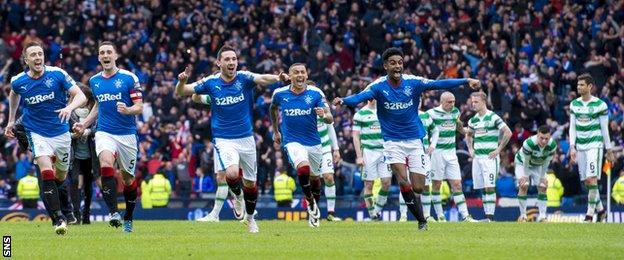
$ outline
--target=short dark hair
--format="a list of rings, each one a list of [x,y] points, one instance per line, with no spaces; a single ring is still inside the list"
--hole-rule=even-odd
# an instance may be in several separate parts
[[[581,81],[582,80],[588,85],[594,85],[594,80],[592,76],[588,73],[583,73],[577,77],[577,81]]]
[[[112,46],[114,51],[117,53],[117,48],[115,44],[113,42],[109,41],[103,41],[98,44],[98,51],[99,53],[99,49],[103,46],[107,46],[105,45]]]
[[[230,51],[234,51],[232,52],[237,53],[236,49],[233,47],[229,45],[224,45],[218,50],[217,55],[217,59],[220,59],[223,52]]]
[[[540,127],[539,125],[537,132],[543,134],[550,134],[550,127],[546,125],[541,125]]]
[[[382,59],[384,63],[388,60],[391,56],[398,55],[402,58],[404,57],[403,51],[399,48],[395,47],[392,47],[385,50],[382,55]]]
[[[304,63],[300,63],[298,62],[296,63],[295,63],[291,65],[290,66],[288,70],[290,71],[293,67],[298,66],[304,66],[304,68],[306,67]],[[307,71],[307,68],[306,69]]]
[[[27,56],[26,55],[26,52],[28,48],[32,47],[37,46],[41,47],[43,50],[43,44],[41,42],[37,41],[31,41],[24,47],[22,53],[23,57]]]

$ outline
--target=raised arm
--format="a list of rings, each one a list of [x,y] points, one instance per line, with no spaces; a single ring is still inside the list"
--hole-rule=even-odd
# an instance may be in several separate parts
[[[175,90],[176,94],[180,96],[186,96],[191,95],[195,93],[194,84],[186,85],[187,81],[191,73],[191,66],[187,66],[183,72],[178,75],[178,81],[176,85]]]

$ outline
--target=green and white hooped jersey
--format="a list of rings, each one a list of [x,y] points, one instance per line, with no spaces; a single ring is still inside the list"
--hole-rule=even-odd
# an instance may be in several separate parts
[[[436,107],[427,111],[431,118],[435,127],[439,130],[439,137],[436,146],[436,150],[452,151],[454,152],[456,148],[456,138],[457,124],[460,115],[460,111],[455,107],[449,112],[444,111],[441,107]]]
[[[365,106],[356,113],[353,118],[353,130],[360,132],[360,136],[362,149],[373,150],[383,150],[383,139],[381,133],[381,129],[379,121],[377,117],[376,110],[371,109]]]
[[[475,155],[475,158],[485,158],[498,147],[500,130],[506,126],[502,119],[494,112],[488,110],[484,115],[480,117],[478,113],[469,120],[468,125],[473,134],[473,147]]]
[[[539,147],[537,135],[533,135],[524,141],[521,149],[516,152],[515,160],[519,163],[526,165],[525,159],[526,155],[530,155],[530,161],[528,162],[528,166],[534,167],[537,166],[548,165],[550,162],[549,157],[553,156],[557,148],[557,144],[555,140],[551,138],[548,143],[544,148]]]
[[[569,123],[574,124],[576,132],[575,141],[577,150],[602,149],[604,145],[604,140],[601,131],[600,120],[600,116],[608,115],[608,108],[605,102],[596,97],[592,96],[589,102],[584,102],[580,97],[572,101],[570,105],[570,112],[575,117],[574,122]]]
[[[331,127],[331,124],[326,124],[321,117],[317,117],[317,127],[319,135],[321,140],[322,150],[323,154],[332,152],[331,143],[331,141],[329,135],[329,127]]]
[[[423,145],[426,150],[429,147],[430,143],[430,139],[432,134],[433,126],[434,128],[433,122],[428,112],[423,111],[419,111],[419,117],[425,129],[425,135],[423,138]]]

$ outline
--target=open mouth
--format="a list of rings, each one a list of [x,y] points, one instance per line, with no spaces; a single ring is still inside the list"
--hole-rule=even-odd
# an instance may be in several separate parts
[[[110,65],[111,63],[111,61],[109,60],[103,60],[102,63],[104,65]]]

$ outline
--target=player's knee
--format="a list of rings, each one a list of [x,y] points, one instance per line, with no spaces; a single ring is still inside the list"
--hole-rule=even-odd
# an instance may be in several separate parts
[[[325,173],[324,175],[323,173],[323,178],[326,184],[332,184],[334,183],[334,179],[333,174],[329,173]]]
[[[240,168],[233,166],[231,166],[227,168],[226,171],[227,178],[231,179],[235,179],[240,177],[242,175],[241,173],[241,169],[238,169]]]
[[[412,188],[415,193],[420,194],[424,191],[424,185],[418,184],[416,183],[412,185]]]
[[[463,189],[462,188],[461,182],[457,181],[458,182],[453,181],[455,182],[451,182],[451,188],[453,192],[459,192]]]
[[[226,175],[222,173],[218,173],[217,175],[216,173],[216,179],[217,183],[225,183],[226,181]]]
[[[381,188],[386,191],[389,189],[391,182],[390,180],[382,180],[382,186]]]
[[[521,185],[517,188],[519,188],[519,193],[521,193],[526,194],[526,193],[528,190],[528,185]]]

